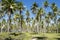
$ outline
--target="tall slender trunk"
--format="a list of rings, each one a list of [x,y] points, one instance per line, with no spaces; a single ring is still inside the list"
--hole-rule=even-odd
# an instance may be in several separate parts
[[[9,11],[9,15],[8,24],[9,22],[8,27],[8,32],[12,31],[11,30],[11,13]]]
[[[1,34],[2,32],[2,23],[1,25]]]
[[[39,18],[40,26],[40,32],[42,32],[41,23],[41,16],[40,14],[40,18],[39,16],[40,20]]]
[[[55,17],[55,21],[57,29],[57,33],[58,33],[58,29],[57,24],[58,26],[57,21],[57,19],[56,21],[57,17]]]
[[[20,22],[21,31],[22,33],[22,17],[21,13],[22,11],[20,9],[20,17],[21,15]]]
[[[1,34],[2,32],[2,27],[1,29]]]
[[[28,29],[28,25],[29,25],[27,20],[27,33],[29,30]]]
[[[50,18],[48,18],[48,26],[46,27],[50,27],[49,26],[50,20],[49,22]],[[51,31],[50,29],[49,31]]]

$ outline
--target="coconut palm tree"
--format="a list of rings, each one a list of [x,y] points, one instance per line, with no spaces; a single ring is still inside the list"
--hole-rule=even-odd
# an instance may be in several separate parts
[[[40,8],[38,11],[38,16],[40,19],[41,22],[41,16],[42,16],[44,11],[43,8]]]
[[[15,10],[16,6],[16,0],[1,0],[1,4],[2,8],[3,11],[8,14],[9,18],[9,23],[8,32],[11,30],[9,30],[11,26],[11,13],[12,15]]]
[[[17,6],[20,13],[20,26],[21,24],[20,28],[21,26],[21,32],[22,30],[22,12],[25,8],[22,2],[19,2]]]
[[[50,21],[53,20],[53,16],[52,12],[48,12],[47,16],[45,16],[46,23],[48,24],[47,27],[48,29],[49,27]]]
[[[27,31],[30,31],[28,29],[30,20],[30,16],[29,18],[30,14],[28,10],[26,12],[26,20],[28,27],[27,26]]]
[[[41,28],[41,21],[42,23],[41,19],[43,14],[44,9],[43,11],[43,8],[40,8],[38,11],[38,12],[35,19],[37,20],[38,23],[39,21],[39,25]],[[39,28],[38,26],[37,30]],[[43,25],[42,26],[43,28]]]
[[[39,22],[41,29],[43,29],[43,25],[42,16],[44,13],[44,12],[43,8],[40,8],[38,12],[39,18],[39,20],[40,24]],[[42,31],[43,33],[43,30]]]
[[[55,17],[57,14],[58,9],[55,3],[52,3],[51,6],[52,9]]]
[[[34,14],[36,14],[38,10],[38,5],[35,1],[32,5],[31,9]]]
[[[21,22],[22,20],[22,26],[24,21],[23,15],[19,15],[18,13],[14,15],[14,20],[17,21],[18,24],[16,24],[18,28],[18,30],[19,31],[20,31],[22,30],[19,30],[20,28],[19,29],[20,23]],[[22,17],[21,21],[20,20],[20,17],[21,19]]]
[[[58,8],[55,3],[52,3],[51,7],[53,11],[54,16],[54,20],[56,24],[57,30],[57,34],[58,32],[57,22],[56,18],[57,20],[57,14]]]
[[[48,12],[48,26],[49,26],[50,21],[53,20],[53,16],[52,12]]]
[[[38,4],[35,2],[34,2],[31,7],[32,13],[37,16],[38,8]],[[35,25],[35,23],[34,21],[36,21],[36,20],[33,21]],[[36,28],[35,30],[37,30]],[[35,28],[35,27],[34,26],[34,28]]]

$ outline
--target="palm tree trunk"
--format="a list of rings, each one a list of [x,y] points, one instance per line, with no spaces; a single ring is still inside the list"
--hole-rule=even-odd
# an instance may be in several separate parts
[[[2,32],[2,26],[1,28],[1,34]]]
[[[10,30],[11,24],[11,18],[10,20],[11,16],[11,13],[9,11],[9,15],[8,24],[9,22],[8,27],[8,32],[12,31]]]
[[[41,31],[44,33],[43,21],[42,22],[42,26],[41,26],[43,30]]]
[[[40,20],[39,18],[40,26],[40,33],[42,31],[41,28],[41,14],[40,16]]]
[[[2,32],[2,23],[1,25],[1,34]]]
[[[26,30],[28,33],[28,20],[27,23],[27,30]]]
[[[20,22],[21,31],[22,33],[22,17],[21,17]],[[22,12],[20,9],[20,17],[21,15],[21,11]]]
[[[57,32],[58,34],[58,27],[57,24],[58,26],[57,21],[56,19],[58,18],[55,18],[56,22]]]

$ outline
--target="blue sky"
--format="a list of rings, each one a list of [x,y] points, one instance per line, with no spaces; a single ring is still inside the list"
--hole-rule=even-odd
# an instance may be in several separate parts
[[[47,1],[45,0],[16,0],[18,1],[22,1],[24,5],[24,7],[25,5],[27,9],[30,10],[32,5],[35,1],[39,6],[39,7],[43,7],[43,5],[44,1]],[[51,4],[54,2],[55,2],[59,10],[60,10],[60,0],[47,0],[50,5]],[[52,10],[49,8],[44,10],[46,10],[46,12],[48,12]],[[33,14],[31,14],[31,17],[33,17]],[[31,12],[32,11],[30,11],[30,12]]]
[[[25,6],[27,6],[28,9],[30,9],[30,8],[34,2],[38,3],[38,4],[40,7],[44,4],[42,3],[46,0],[16,0],[18,1],[22,1]],[[49,3],[50,4],[54,2],[55,2],[59,9],[60,5],[60,0],[47,0]]]

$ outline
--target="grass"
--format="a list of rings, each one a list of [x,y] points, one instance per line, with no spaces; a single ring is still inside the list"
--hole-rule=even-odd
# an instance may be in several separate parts
[[[5,33],[0,33],[0,39],[3,40],[6,38],[7,38],[11,37],[12,39],[21,40],[29,40],[33,37],[47,37],[48,40],[57,40],[54,38],[60,38],[60,33],[41,33],[37,34],[33,33],[17,33],[13,34],[11,33],[7,33],[3,32]],[[12,34],[12,35],[11,36],[11,34]]]

